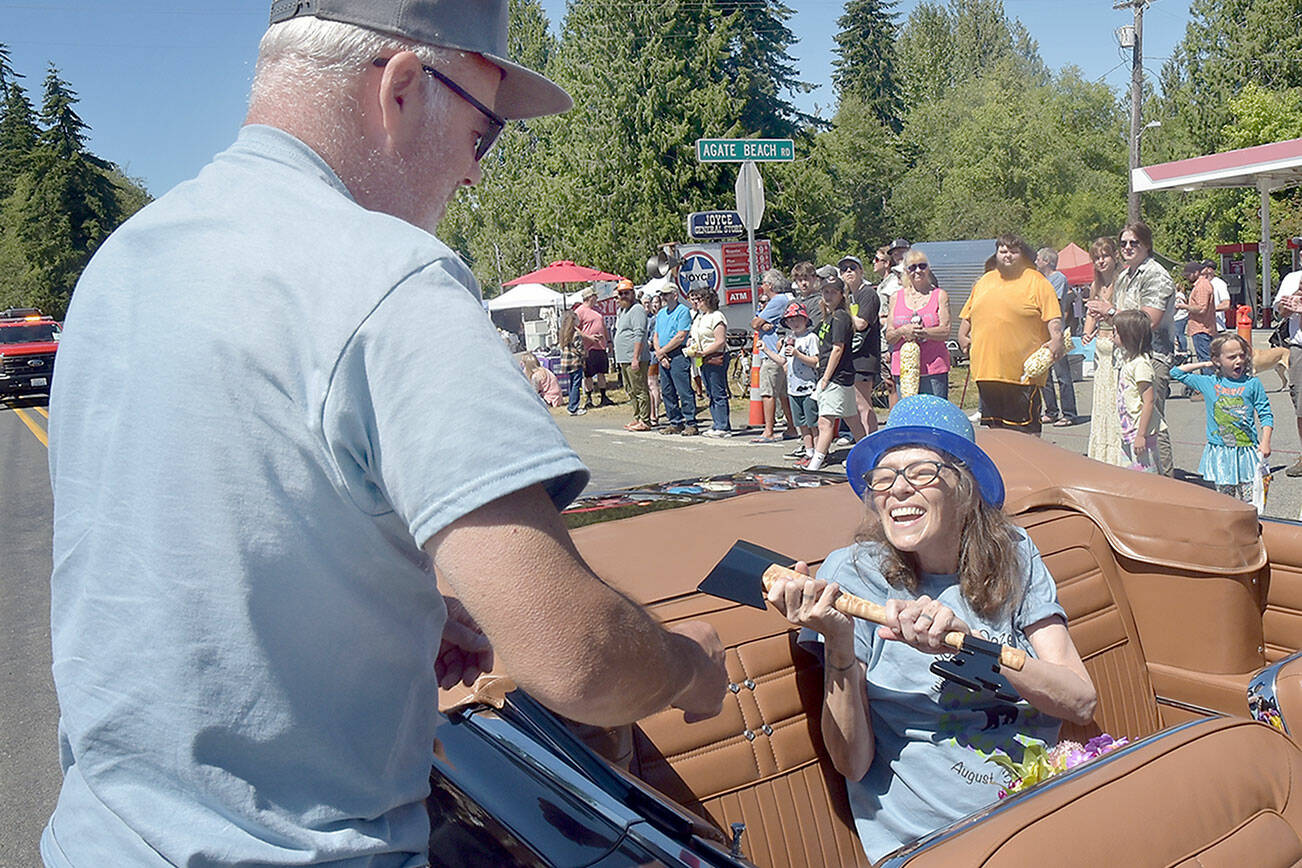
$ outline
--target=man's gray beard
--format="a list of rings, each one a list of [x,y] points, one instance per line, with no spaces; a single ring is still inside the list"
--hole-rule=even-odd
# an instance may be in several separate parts
[[[366,150],[354,164],[357,168],[357,177],[343,180],[358,199],[364,199],[372,209],[393,215],[433,235],[459,185],[456,181],[439,177],[440,187],[446,186],[446,190],[436,189],[423,196],[418,191],[428,187],[430,178],[438,171],[434,167],[445,165],[450,161],[433,135],[420,137],[416,151],[409,156],[400,154],[386,155],[371,149]],[[360,123],[356,121],[350,105],[325,134],[336,154],[355,149],[363,139]],[[437,129],[438,119],[450,101],[445,96],[429,103],[425,127],[431,130]]]

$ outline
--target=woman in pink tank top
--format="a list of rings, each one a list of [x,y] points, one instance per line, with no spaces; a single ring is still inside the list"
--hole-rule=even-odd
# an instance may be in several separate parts
[[[900,348],[904,341],[911,340],[919,343],[920,353],[919,393],[948,398],[948,372],[950,368],[950,357],[945,342],[950,333],[950,316],[948,294],[942,289],[934,285],[926,256],[921,250],[911,250],[904,259],[906,278],[894,296],[884,334],[891,349],[891,370],[898,391],[900,370]]]

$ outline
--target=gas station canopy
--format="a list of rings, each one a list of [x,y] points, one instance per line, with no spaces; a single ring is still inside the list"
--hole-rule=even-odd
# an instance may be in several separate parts
[[[1188,191],[1216,187],[1252,187],[1273,191],[1302,184],[1302,138],[1175,161],[1136,169],[1133,174],[1134,189],[1139,192],[1173,189]]]
[[[1270,253],[1270,192],[1302,184],[1302,138],[1300,138],[1133,169],[1131,182],[1136,192],[1167,190],[1192,191],[1211,188],[1254,187],[1261,194],[1261,253],[1263,300],[1266,305],[1270,304],[1271,278]]]

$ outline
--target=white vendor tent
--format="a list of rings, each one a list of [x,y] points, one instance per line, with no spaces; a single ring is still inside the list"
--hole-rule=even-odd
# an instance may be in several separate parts
[[[559,306],[563,303],[563,294],[540,284],[531,283],[518,285],[488,301],[487,306],[490,311]]]

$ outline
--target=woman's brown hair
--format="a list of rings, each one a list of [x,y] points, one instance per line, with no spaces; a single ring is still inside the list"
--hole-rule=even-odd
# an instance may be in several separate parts
[[[975,612],[988,619],[1005,614],[1020,603],[1021,581],[1026,565],[1019,560],[1016,529],[1000,509],[990,506],[981,498],[979,486],[970,471],[951,456],[945,456],[956,467],[958,478],[953,490],[957,514],[963,517],[959,531],[959,583],[961,594]],[[880,518],[871,503],[871,492],[865,492],[866,518],[854,536],[856,543],[878,543],[882,553],[874,565],[882,574],[890,586],[918,594],[920,583],[918,559],[914,553],[897,550],[888,541]],[[860,545],[855,552],[854,561],[857,569],[859,554],[866,553]]]
[[[1117,259],[1118,253],[1116,241],[1109,237],[1099,237],[1091,244],[1089,252],[1094,275],[1091,287],[1090,298],[1103,298],[1103,291],[1108,290],[1110,295],[1104,300],[1112,301],[1110,292],[1119,268]],[[1094,262],[1100,254],[1106,252],[1112,257],[1114,264],[1113,272],[1110,279],[1105,278],[1098,269]]]
[[[577,327],[577,316],[572,310],[568,310],[563,316],[559,330],[559,343],[562,347],[567,346],[573,342],[575,331]]]

